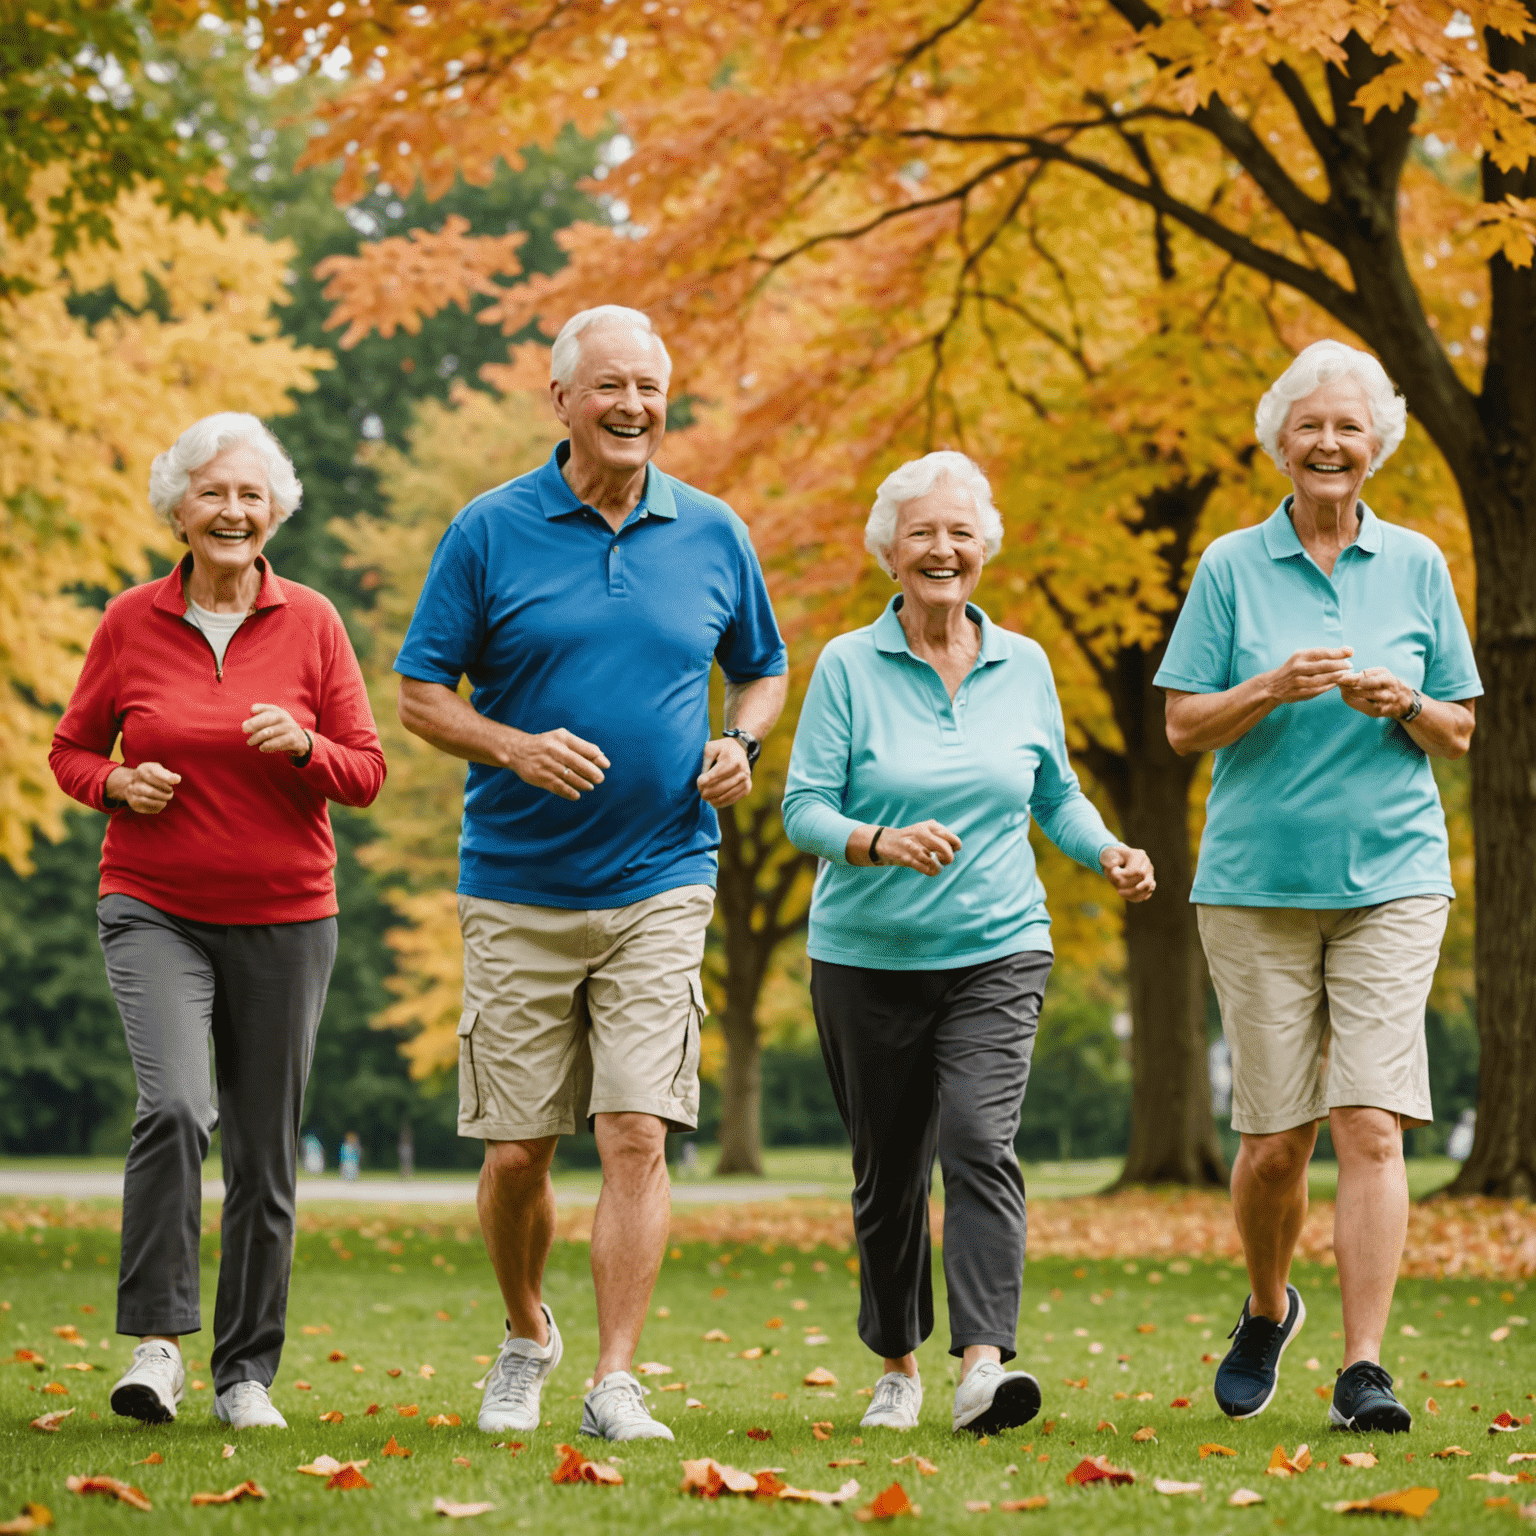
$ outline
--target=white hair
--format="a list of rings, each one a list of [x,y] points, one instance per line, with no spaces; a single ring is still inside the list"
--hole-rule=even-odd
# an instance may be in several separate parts
[[[1362,385],[1379,445],[1368,472],[1373,474],[1400,445],[1406,432],[1407,404],[1376,357],[1334,340],[1321,340],[1306,347],[1260,399],[1254,419],[1259,443],[1283,472],[1287,466],[1279,441],[1292,405],[1329,381],[1350,377]]]
[[[174,515],[188,491],[191,473],[236,443],[249,446],[259,454],[266,470],[269,496],[276,513],[272,526],[274,531],[301,503],[303,490],[289,457],[276,438],[254,414],[223,411],[203,418],[185,430],[172,446],[154,459],[149,476],[149,498],[153,508],[174,531]]]
[[[655,331],[649,318],[643,311],[615,304],[603,304],[578,312],[565,322],[554,341],[551,352],[551,380],[568,386],[576,370],[580,353],[580,336],[592,326],[601,323],[620,324],[653,340],[661,354],[667,373],[671,373],[672,363],[664,343]]]
[[[990,559],[1000,549],[1003,533],[1002,521],[993,502],[990,485],[983,470],[965,454],[945,449],[908,462],[891,473],[880,485],[865,528],[865,545],[887,575],[896,575],[889,556],[895,541],[900,506],[925,496],[945,478],[972,495],[980,521],[986,559]]]

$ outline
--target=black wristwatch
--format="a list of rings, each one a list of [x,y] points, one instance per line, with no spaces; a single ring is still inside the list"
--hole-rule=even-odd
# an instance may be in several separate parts
[[[749,768],[755,766],[762,749],[762,743],[750,734],[737,728],[727,728],[722,731],[722,737],[735,739],[742,745],[747,755]]]
[[[1423,696],[1418,689],[1412,689],[1413,703],[1406,713],[1395,718],[1398,723],[1406,724],[1415,720],[1422,711],[1424,702]]]

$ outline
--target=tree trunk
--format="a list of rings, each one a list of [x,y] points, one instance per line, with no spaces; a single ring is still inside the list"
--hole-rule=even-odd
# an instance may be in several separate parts
[[[723,1089],[717,1174],[743,1174],[762,1175],[761,1100],[761,1040],[755,1012],[756,994],[748,1001],[738,1002],[734,995],[720,1017],[727,1050]]]

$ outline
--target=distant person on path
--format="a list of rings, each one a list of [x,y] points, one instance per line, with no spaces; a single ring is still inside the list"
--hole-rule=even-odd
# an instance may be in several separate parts
[[[1335,1427],[1368,1432],[1408,1431],[1412,1423],[1379,1356],[1406,1234],[1408,1202],[1402,1128],[1432,1120],[1424,1023],[1453,889],[1445,822],[1429,757],[1460,758],[1469,748],[1480,681],[1444,557],[1426,537],[1380,521],[1359,496],[1364,482],[1403,441],[1407,406],[1375,358],[1330,340],[1307,347],[1258,403],[1256,436],[1294,488],[1263,524],[1216,539],[1203,554],[1155,682],[1166,689],[1167,736],[1178,753],[1216,752],[1193,899],[1232,1061],[1233,1127],[1243,1136],[1231,1188],[1252,1287],[1215,1380],[1217,1403],[1234,1419],[1262,1413],[1277,1391],[1279,1361],[1305,1320],[1305,1306],[1288,1273],[1307,1209],[1307,1174],[1320,1120],[1327,1117],[1339,1166],[1334,1242],[1343,1305],[1344,1355],[1329,1414]]]
[[[168,576],[123,593],[108,604],[49,755],[57,781],[70,796],[111,816],[103,843],[98,932],[137,1078],[138,1102],[125,1172],[117,1331],[141,1336],[132,1365],[110,1394],[114,1412],[153,1423],[174,1419],[185,1383],[179,1336],[198,1331],[202,1162],[220,1126],[225,1188],[212,1363],[215,1414],[236,1429],[285,1424],[267,1396],[281,1357],[295,1226],[296,1163],[304,1089],[337,945],[336,855],[326,802],[369,806],[386,772],[360,669],[339,616],[323,595],[276,575],[261,551],[301,500],[301,486],[282,447],[254,416],[224,412],[196,422],[151,466],[150,502],[190,551]],[[209,1036],[216,1060],[216,1091],[209,1085]]]
[[[459,513],[439,544],[400,655],[400,717],[409,731],[468,763],[458,889],[464,948],[464,1008],[460,1021],[459,1134],[486,1142],[478,1199],[482,1230],[505,1302],[508,1330],[487,1380],[478,1426],[490,1434],[539,1428],[541,1390],[562,1357],[561,1335],[540,1291],[556,1214],[549,1172],[559,1136],[594,1128],[604,1175],[590,1243],[600,1348],[580,1432],[613,1440],[673,1437],[650,1413],[631,1366],[665,1248],[671,1211],[664,1136],[697,1127],[702,947],[714,900],[720,809],[750,792],[752,765],[786,698],[786,656],[746,527],[725,504],[663,473],[651,462],[665,434],[670,358],[644,313],[606,304],[569,319],[552,346],[550,396],[568,435],[543,466],[480,496]],[[726,676],[725,730],[710,737],[708,688],[714,662]]]
[[[1107,876],[1125,900],[1145,901],[1155,888],[1147,854],[1121,845],[1081,790],[1068,758],[1062,714],[1048,660],[1038,643],[995,626],[969,599],[1003,532],[984,473],[960,452],[937,452],[898,468],[880,487],[866,527],[865,545],[901,589],[874,623],[830,641],[816,665],[795,736],[783,816],[790,841],[821,858],[809,920],[812,1000],[825,1063],[852,1146],[861,1291],[858,1335],[885,1363],[862,1426],[916,1428],[923,1397],[915,1350],[933,1331],[928,1199],[935,1154],[945,1177],[944,1257],[953,1355],[963,1360],[951,1428],[986,1435],[1029,1422],[1042,1403],[1035,1376],[1003,1368],[1014,1357],[1026,1239],[1025,1190],[1014,1146],[1052,953],[1048,914],[1028,835],[1031,815],[1061,851]]]

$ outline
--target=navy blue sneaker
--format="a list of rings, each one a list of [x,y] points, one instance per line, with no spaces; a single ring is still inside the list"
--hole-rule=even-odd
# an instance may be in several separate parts
[[[1343,1371],[1337,1379],[1329,1414],[1330,1424],[1336,1429],[1364,1432],[1396,1433],[1409,1431],[1413,1425],[1410,1412],[1395,1396],[1392,1390],[1393,1379],[1387,1370],[1375,1362],[1359,1361]]]
[[[1287,1285],[1288,1312],[1284,1324],[1278,1324],[1267,1318],[1250,1316],[1251,1295],[1245,1302],[1239,1322],[1229,1336],[1234,1341],[1215,1376],[1214,1393],[1219,1407],[1229,1418],[1244,1419],[1256,1416],[1270,1405],[1278,1386],[1278,1371],[1281,1357],[1306,1320],[1306,1309],[1297,1288]]]

